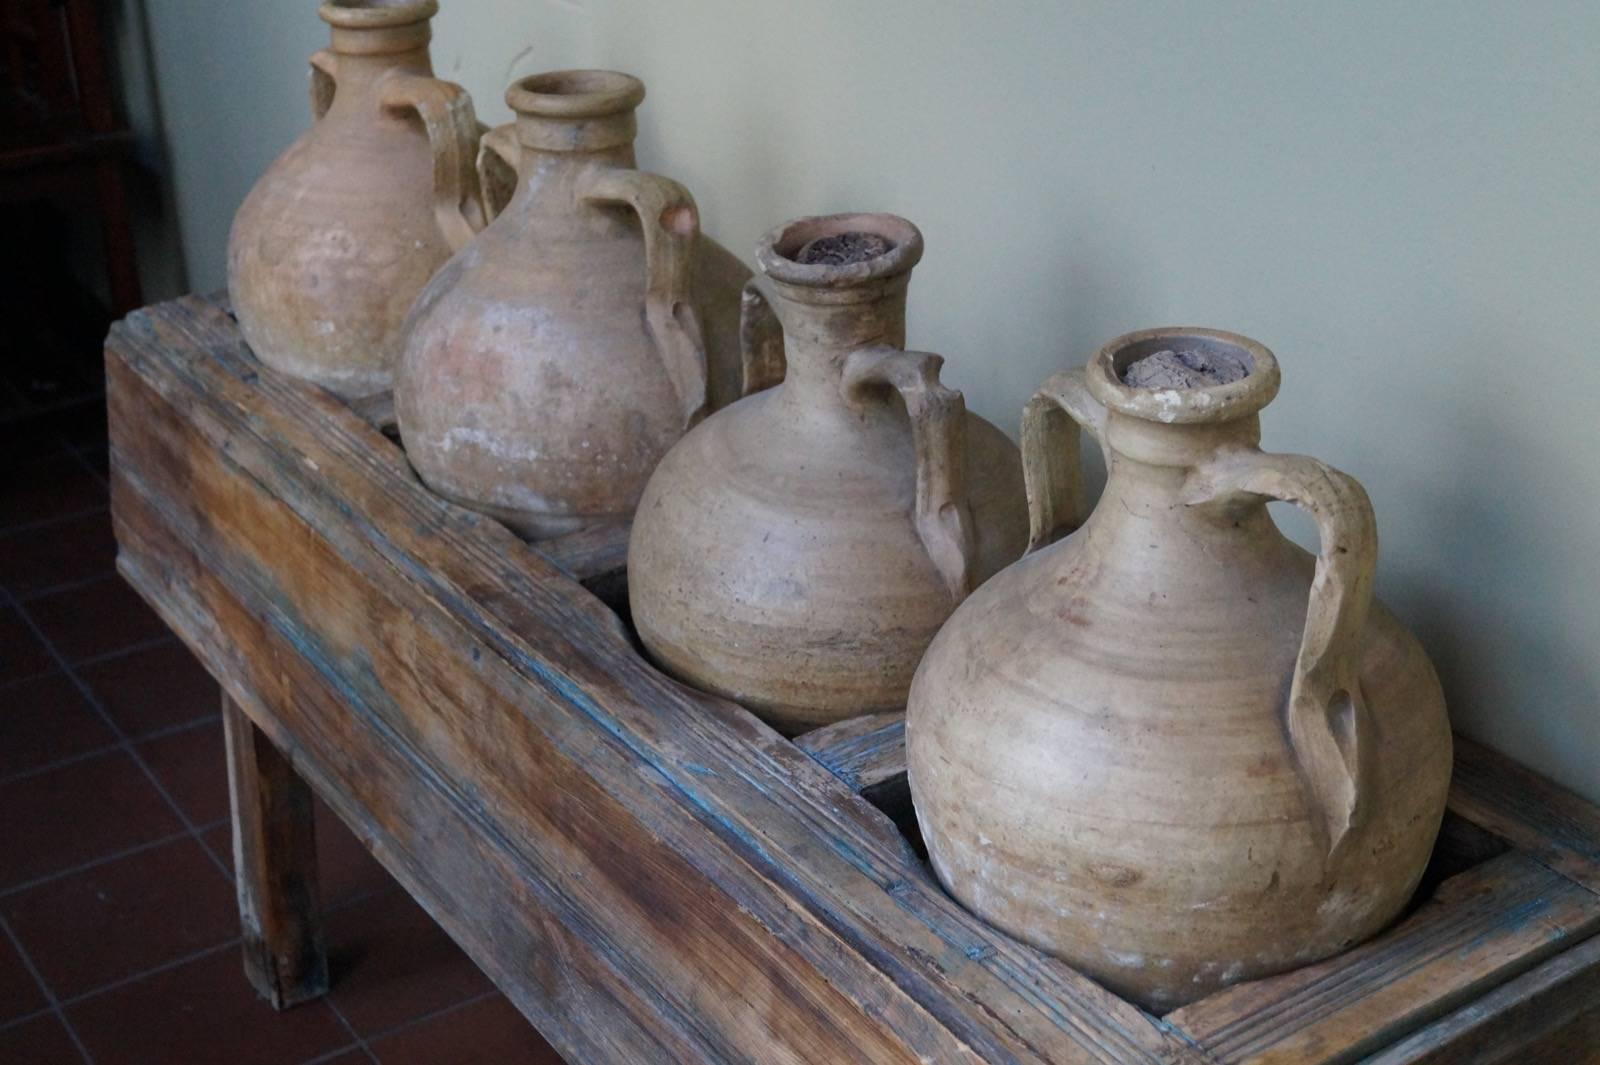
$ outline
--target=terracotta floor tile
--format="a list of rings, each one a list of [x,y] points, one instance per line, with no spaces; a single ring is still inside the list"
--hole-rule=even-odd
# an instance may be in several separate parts
[[[181,831],[182,826],[151,782],[127,753],[116,751],[0,784],[0,888],[35,879]]]
[[[233,888],[201,846],[192,839],[181,839],[26,890],[0,902],[0,909],[57,999],[74,998],[184,956],[235,939],[240,932]]]
[[[323,1002],[313,1002],[279,1013],[257,995],[244,976],[239,950],[225,949],[68,1005],[66,1013],[98,1065],[290,1065],[350,1045],[350,1036]]]
[[[64,673],[54,673],[12,685],[0,692],[0,777],[48,765],[66,758],[117,743],[117,737]]]
[[[230,816],[225,744],[220,720],[138,743],[136,748],[193,825],[206,825]]]
[[[43,1009],[47,1004],[44,994],[16,951],[9,938],[0,933],[0,1026],[10,1020]],[[6,1060],[0,1055],[0,1061]]]
[[[72,662],[110,653],[134,644],[160,637],[169,631],[154,612],[145,605],[136,592],[119,577],[113,575],[87,585],[29,601],[24,608],[59,652]]]
[[[354,1049],[335,1057],[319,1061],[317,1065],[372,1065],[372,1059],[359,1049]]]
[[[154,731],[219,715],[220,695],[217,684],[183,645],[175,641],[122,655],[77,670],[118,726],[133,739]]]
[[[53,1014],[48,1014],[0,1032],[0,1061],[10,1065],[78,1065],[84,1060],[60,1020]]]
[[[107,489],[74,456],[64,451],[0,469],[0,529],[24,522],[35,522],[104,505],[107,501]]]
[[[102,510],[85,515],[53,521],[48,524],[0,534],[0,584],[17,597],[25,597],[56,586],[112,574],[115,566],[116,545],[108,511]]]
[[[353,832],[320,800],[316,804],[317,848],[321,888],[326,907],[340,906],[360,897],[398,889],[398,884]]]
[[[410,897],[400,892],[381,896],[329,915],[325,926],[333,985],[332,1000],[357,1032],[365,1036],[389,1029],[426,1013],[454,1005],[490,990],[492,984]]]
[[[371,1043],[371,1049],[383,1065],[558,1065],[563,1061],[505,998],[497,995],[429,1019]]]
[[[40,674],[55,667],[55,660],[16,610],[0,608],[0,683]]]

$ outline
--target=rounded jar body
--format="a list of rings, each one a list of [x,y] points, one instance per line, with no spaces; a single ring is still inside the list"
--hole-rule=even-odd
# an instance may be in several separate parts
[[[736,345],[739,291],[749,272],[699,233],[694,204],[684,189],[665,179],[633,169],[634,110],[644,88],[626,75],[573,71],[524,79],[507,96],[519,115],[517,126],[489,134],[482,166],[509,162],[516,170],[516,190],[500,214],[434,277],[417,301],[408,322],[395,401],[408,456],[425,482],[440,494],[501,519],[527,538],[544,538],[631,516],[649,474],[666,451],[730,387],[718,370]]]
[[[772,234],[762,246],[763,267],[803,235],[848,227],[884,228],[904,255],[858,277],[816,276],[811,286],[779,281],[776,311],[785,331],[787,378],[774,389],[744,399],[702,423],[668,453],[648,485],[635,520],[629,551],[630,605],[641,639],[661,666],[692,685],[734,698],[785,732],[803,731],[863,713],[901,708],[920,654],[966,590],[1018,556],[1027,535],[1018,449],[996,427],[965,411],[958,394],[936,384],[938,357],[903,351],[905,281],[921,242],[911,224],[884,216],[846,216],[797,222]],[[941,445],[956,449],[961,484],[944,504],[962,516],[947,529],[957,549],[941,554],[939,528],[930,523],[930,468]],[[929,390],[953,404],[933,414],[922,397]],[[923,428],[939,417],[950,423],[943,435]]]
[[[435,159],[438,148],[470,155],[475,129],[468,101],[458,88],[432,78],[427,49],[427,20],[436,6],[430,1],[380,8],[327,3],[322,16],[334,25],[334,48],[313,57],[313,126],[271,165],[234,216],[228,251],[229,293],[243,333],[257,356],[274,369],[313,381],[349,399],[390,389],[400,329],[414,298],[452,252],[452,235],[441,228]],[[420,110],[455,110],[434,135],[468,142],[435,147]],[[475,189],[455,189],[462,214],[476,211]]]
[[[907,720],[908,763],[917,815],[938,877],[964,905],[1009,932],[1067,960],[1115,990],[1161,1012],[1235,983],[1327,957],[1381,930],[1406,904],[1424,871],[1443,813],[1451,762],[1450,734],[1438,679],[1420,646],[1380,604],[1366,605],[1371,576],[1370,508],[1356,483],[1312,460],[1257,452],[1255,411],[1276,389],[1276,364],[1264,349],[1235,337],[1255,357],[1254,392],[1217,397],[1219,420],[1174,424],[1102,406],[1080,376],[1056,378],[1055,396],[1103,441],[1111,470],[1104,496],[1080,530],[1001,572],[963,604],[935,640],[914,679]],[[1281,535],[1265,510],[1269,497],[1298,502],[1319,517],[1324,556],[1315,559]],[[1112,343],[1089,369],[1106,379],[1152,338],[1148,333]],[[1201,413],[1214,397],[1171,392],[1164,402]],[[1025,443],[1046,447],[1045,412],[1034,407]],[[1030,497],[1049,506],[1051,486],[1030,483]],[[1054,521],[1036,512],[1035,538],[1046,539]]]

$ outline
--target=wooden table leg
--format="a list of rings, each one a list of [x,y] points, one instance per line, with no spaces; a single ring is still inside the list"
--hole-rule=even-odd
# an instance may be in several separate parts
[[[222,696],[234,833],[234,858],[246,974],[255,988],[279,1010],[319,997],[328,990],[328,972],[320,919],[311,791],[280,752],[227,695]]]

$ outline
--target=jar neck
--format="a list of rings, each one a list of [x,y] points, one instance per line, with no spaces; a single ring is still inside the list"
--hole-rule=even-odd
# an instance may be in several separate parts
[[[1186,480],[1192,472],[1225,451],[1255,448],[1260,441],[1260,422],[1257,414],[1211,423],[1165,424],[1113,411],[1108,414],[1104,431],[1104,444],[1108,460],[1108,477],[1105,498],[1131,502],[1135,499],[1157,508],[1178,506]]]
[[[909,272],[890,278],[839,289],[819,289],[770,283],[776,297],[774,310],[783,328],[786,368],[784,388],[790,395],[843,403],[841,388],[844,364],[852,352],[869,347],[904,348]]]
[[[434,74],[428,43],[427,25],[423,23],[418,27],[423,31],[420,40],[412,46],[390,50],[379,47],[349,47],[352,38],[393,33],[393,29],[333,29],[333,51],[337,59],[336,78],[341,97],[348,99],[366,95],[384,75],[398,71],[430,77]]]

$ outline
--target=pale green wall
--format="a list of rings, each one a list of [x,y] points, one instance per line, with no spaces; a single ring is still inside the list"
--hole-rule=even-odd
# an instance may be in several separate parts
[[[1264,419],[1269,447],[1312,453],[1355,474],[1372,492],[1383,537],[1380,594],[1420,634],[1441,668],[1457,724],[1600,801],[1600,436],[1594,413],[1600,401],[1600,4],[1589,2],[1096,3],[905,0],[444,0],[433,53],[440,73],[467,85],[488,122],[508,118],[500,93],[513,76],[564,66],[605,65],[641,75],[651,92],[642,112],[641,162],[684,181],[698,196],[708,229],[746,258],[760,232],[790,216],[847,209],[894,210],[924,228],[928,251],[912,287],[912,345],[941,351],[972,406],[1013,432],[1028,392],[1053,370],[1082,362],[1102,340],[1135,327],[1183,322],[1247,332],[1278,352],[1285,388]],[[311,3],[147,0],[190,274],[197,287],[221,285],[227,223],[255,176],[307,122],[304,56],[326,38]]]

